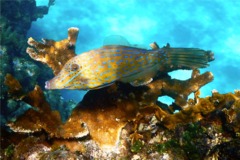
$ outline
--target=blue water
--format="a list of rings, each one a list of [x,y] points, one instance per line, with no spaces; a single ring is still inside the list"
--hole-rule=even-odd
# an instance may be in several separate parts
[[[42,18],[33,23],[28,35],[38,39],[45,38],[57,40],[63,39],[67,37],[67,29],[70,27],[76,27],[80,28],[76,51],[79,53],[101,46],[103,41],[106,36],[114,34],[119,34],[127,38],[130,43],[148,46],[151,42],[155,41],[161,46],[165,45],[168,41],[172,47],[190,47],[199,48],[207,50],[212,50],[215,54],[215,61],[211,62],[209,67],[205,69],[201,69],[201,72],[210,71],[214,74],[214,81],[201,88],[201,96],[204,97],[211,94],[211,90],[216,89],[221,93],[232,92],[236,89],[240,89],[240,19],[240,1],[236,0],[229,1],[225,0],[153,0],[149,1],[143,0],[56,0],[55,5],[50,8],[49,13]],[[73,99],[79,102],[85,93],[84,91],[63,91],[63,95],[65,99]],[[175,78],[182,79],[190,78],[191,71],[176,71],[170,74]],[[47,5],[48,0],[37,0],[37,5]]]

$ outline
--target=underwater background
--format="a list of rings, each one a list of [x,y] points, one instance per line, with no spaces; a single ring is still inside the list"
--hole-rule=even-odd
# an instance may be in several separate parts
[[[201,72],[210,71],[214,74],[214,81],[201,88],[201,98],[210,95],[212,90],[215,89],[222,93],[230,92],[240,87],[240,67],[239,69],[240,60],[240,1],[234,0],[229,1],[221,0],[186,0],[182,1],[170,0],[154,0],[150,1],[138,0],[130,0],[126,1],[120,0],[63,0],[56,0],[54,5],[44,17],[32,23],[31,29],[28,32],[28,36],[39,40],[42,38],[60,40],[66,36],[66,30],[71,27],[77,27],[81,29],[78,38],[76,48],[76,53],[81,53],[102,46],[105,37],[116,34],[124,36],[131,44],[136,44],[149,48],[149,44],[155,41],[162,47],[168,43],[173,47],[184,47],[199,48],[213,51],[215,55],[215,61],[211,62],[209,67],[205,69],[201,69]],[[80,101],[86,92],[84,91],[61,91],[65,100],[72,99]],[[192,71],[182,70],[169,73],[173,78],[185,80],[190,77]],[[37,5],[47,5],[48,0],[37,0]],[[166,103],[172,103],[171,99],[167,97],[160,99]]]
[[[229,1],[221,0],[153,0],[149,1],[141,0],[0,0],[1,5],[0,24],[1,41],[0,48],[0,103],[0,121],[1,125],[0,134],[0,159],[129,159],[133,160],[144,159],[178,160],[225,159],[240,159],[240,68],[240,1],[234,0]],[[199,70],[179,70],[168,73],[159,73],[151,83],[138,87],[134,87],[128,83],[117,82],[111,86],[95,90],[84,91],[76,90],[53,90],[44,88],[46,81],[54,77],[68,60],[79,54],[102,46],[105,38],[110,35],[120,35],[124,37],[133,45],[154,50],[154,47],[150,48],[149,44],[155,41],[162,49],[174,51],[176,47],[198,48],[205,50],[208,56],[209,66]],[[170,70],[183,67],[172,65]],[[168,67],[162,67],[162,71],[169,71]],[[119,43],[117,39],[112,39],[113,44]],[[212,59],[212,55],[210,49],[214,54],[215,60]],[[194,56],[198,53],[194,49]]]

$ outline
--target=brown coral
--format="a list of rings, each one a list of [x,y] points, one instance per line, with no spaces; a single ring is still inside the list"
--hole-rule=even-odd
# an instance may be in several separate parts
[[[27,148],[21,149],[25,142],[31,144],[27,138],[16,146],[15,158],[18,152],[27,157],[29,157],[28,153],[36,151],[42,154],[42,158],[49,157],[55,157],[55,154],[67,153],[71,157],[76,157],[75,151],[80,151],[84,156],[102,159],[110,159],[117,155],[106,154],[105,152],[98,152],[94,145],[96,142],[102,149],[106,148],[111,151],[115,151],[115,149],[120,149],[120,156],[132,155],[144,149],[144,153],[138,154],[138,157],[143,158],[160,157],[161,153],[172,148],[179,150],[183,157],[195,157],[194,153],[199,150],[199,146],[205,148],[197,153],[201,158],[205,154],[210,157],[217,154],[213,146],[216,146],[226,154],[228,147],[220,147],[227,143],[231,145],[231,150],[235,146],[239,146],[237,140],[229,136],[234,133],[239,137],[240,109],[240,92],[220,94],[214,90],[211,97],[203,98],[199,98],[200,93],[199,89],[214,79],[210,72],[200,74],[198,70],[193,70],[191,78],[184,81],[173,79],[166,73],[162,73],[155,77],[153,82],[145,86],[134,87],[129,84],[117,83],[111,86],[102,89],[89,91],[81,102],[76,107],[67,121],[62,123],[58,112],[52,111],[39,86],[29,93],[24,92],[19,82],[10,75],[6,76],[5,84],[9,87],[9,95],[16,99],[24,101],[32,106],[25,114],[21,116],[14,122],[7,124],[16,132],[34,132],[44,130],[52,137],[51,144],[45,144],[46,139],[41,141],[35,141],[33,137],[34,144],[33,151]],[[167,106],[157,101],[158,97],[165,95],[170,96],[175,100],[172,105]],[[82,137],[90,138],[94,143],[87,144],[79,140]],[[174,150],[163,153],[169,156],[175,157],[179,152],[174,153]],[[207,129],[197,128],[197,124],[201,124],[203,128],[212,129],[212,133],[205,133]],[[63,143],[70,151],[58,149]],[[68,40],[69,44],[75,43],[76,37]],[[187,98],[192,92],[195,96],[194,100]],[[193,123],[192,127],[186,128],[186,124]],[[198,133],[199,139],[194,140],[193,137]],[[124,127],[125,138],[121,135]],[[48,149],[47,153],[43,153],[43,149]],[[176,109],[181,110],[177,113],[173,113]],[[210,138],[206,138],[205,134],[209,134]],[[153,133],[158,136],[152,138]],[[216,131],[224,129],[224,132]],[[208,144],[202,144],[205,140]],[[197,148],[191,143],[197,144]],[[57,148],[56,152],[51,148]],[[228,136],[224,137],[222,132]],[[239,155],[237,151],[234,155]],[[60,69],[60,66],[54,68]],[[175,131],[178,136],[174,135]],[[157,149],[159,153],[155,153]]]
[[[125,126],[126,122],[131,121],[135,121],[137,127],[142,118],[148,115],[154,115],[162,121],[162,124],[169,128],[168,123],[172,123],[164,120],[168,118],[173,114],[171,114],[157,106],[156,103],[159,95],[166,94],[172,96],[169,92],[172,93],[176,92],[185,96],[178,99],[172,95],[176,99],[176,103],[179,104],[179,99],[186,105],[187,101],[187,98],[190,93],[198,91],[199,88],[204,85],[214,77],[208,72],[202,75],[198,75],[194,76],[194,79],[190,79],[186,81],[173,80],[169,77],[165,79],[159,79],[146,86],[140,87],[133,87],[128,84],[120,84],[111,86],[111,87],[98,90],[89,91],[85,96],[81,103],[76,107],[72,114],[70,118],[78,117],[86,123],[89,129],[91,137],[101,146],[115,146],[116,142],[118,142],[120,130]],[[187,90],[181,90],[181,88],[191,88]],[[162,85],[166,83],[170,83],[167,85]]]
[[[131,137],[134,141],[144,136],[139,135],[137,131],[141,123],[148,123],[151,117],[155,116],[161,125],[172,130],[179,124],[198,121],[202,119],[207,115],[217,109],[213,100],[217,96],[213,95],[214,98],[208,98],[204,99],[198,98],[200,88],[213,80],[213,75],[209,72],[200,74],[198,69],[193,70],[192,77],[184,81],[173,79],[166,72],[175,69],[185,69],[178,66],[174,66],[169,68],[160,68],[161,73],[155,78],[153,82],[145,86],[135,87],[128,84],[118,83],[103,89],[89,91],[73,111],[68,120],[63,124],[60,120],[59,114],[51,110],[49,105],[44,98],[43,94],[40,87],[36,86],[34,91],[22,95],[22,100],[34,107],[18,118],[16,122],[8,124],[12,129],[19,132],[21,129],[33,131],[45,130],[50,135],[54,137],[67,139],[72,138],[79,138],[88,135],[102,148],[108,148],[117,146],[120,136],[123,127],[133,121],[134,126],[131,132],[134,133]],[[34,59],[45,63],[53,69],[55,75],[58,73],[66,62],[75,55],[74,50],[78,32],[78,28],[70,28],[68,34],[68,39],[57,42],[50,40],[44,40],[44,43],[40,43],[30,38],[28,42],[30,46],[35,47],[27,49],[28,54]],[[164,107],[164,104],[157,102],[158,97],[165,95],[172,97],[176,101],[170,106]],[[13,78],[8,76],[5,83],[10,87],[10,92],[15,98],[21,96],[20,92],[15,90],[10,84],[18,83]],[[193,92],[195,95],[195,100],[188,100],[188,96]],[[209,61],[213,60],[213,55],[209,53]],[[180,109],[180,113],[172,114],[176,109]],[[155,49],[159,47],[156,43],[151,47]],[[229,111],[225,111],[230,115],[235,116]]]
[[[51,137],[66,138],[80,138],[86,136],[90,130],[92,139],[96,142],[103,148],[110,148],[117,145],[119,138],[121,130],[125,125],[129,121],[134,119],[138,109],[138,105],[134,99],[128,99],[128,101],[119,101],[115,98],[120,95],[115,95],[115,97],[109,96],[105,99],[101,97],[103,97],[109,93],[105,90],[98,90],[101,92],[93,92],[94,95],[87,95],[85,99],[73,112],[71,116],[66,123],[62,124],[59,113],[56,111],[51,111],[50,107],[48,103],[45,99],[42,91],[40,87],[36,86],[32,92],[26,94],[18,95],[20,94],[14,95],[14,93],[19,93],[14,90],[22,87],[17,80],[12,76],[8,75],[5,80],[5,84],[8,85],[10,92],[15,98],[22,97],[22,101],[24,101],[34,107],[27,111],[24,115],[19,117],[16,122],[12,122],[7,125],[16,132],[34,132],[39,131],[42,129],[51,135]],[[100,97],[102,98],[95,100],[93,104],[89,104],[94,96]],[[15,83],[8,83],[10,82],[17,82]],[[106,105],[100,105],[102,104],[108,104]]]
[[[234,94],[230,93],[224,95],[214,92],[212,97],[204,98],[198,98],[196,104],[191,100],[188,101],[188,107],[175,114],[171,114],[166,111],[155,104],[151,105],[144,104],[143,102],[139,103],[139,100],[148,100],[145,102],[151,102],[146,97],[146,87],[138,87],[138,93],[137,89],[126,84],[119,84],[119,86],[115,85],[111,87],[88,92],[85,96],[83,100],[74,110],[68,121],[64,124],[61,123],[59,115],[53,111],[49,111],[49,104],[45,101],[43,96],[39,87],[37,87],[31,92],[23,96],[22,100],[39,109],[32,109],[28,111],[21,117],[19,117],[17,121],[9,124],[12,129],[18,132],[29,131],[38,131],[42,128],[49,133],[52,137],[71,138],[76,138],[84,136],[88,134],[88,131],[80,131],[81,127],[88,128],[91,138],[103,148],[108,148],[116,145],[119,139],[121,130],[128,122],[133,121],[135,124],[135,130],[139,129],[139,124],[143,122],[148,123],[144,118],[155,115],[159,121],[160,124],[170,129],[174,129],[176,125],[198,121],[206,117],[212,112],[218,109],[222,109],[226,115],[228,122],[236,125],[240,121],[235,118],[239,116],[235,110],[239,109],[239,96],[237,90]],[[133,140],[140,135],[135,133],[132,137]],[[10,79],[14,77],[8,76],[7,81],[17,81]],[[239,127],[235,127],[236,132],[239,131]],[[14,85],[13,87],[9,89],[13,91]],[[229,109],[230,106],[236,106]],[[128,91],[124,88],[127,87]]]
[[[153,114],[157,117],[161,124],[169,129],[174,129],[177,125],[182,124],[199,121],[207,117],[211,113],[217,110],[221,110],[225,115],[227,123],[232,123],[232,125],[236,127],[234,127],[235,132],[239,132],[240,127],[239,129],[236,124],[240,121],[239,116],[240,100],[239,91],[235,91],[235,93],[221,94],[217,92],[213,92],[212,97],[203,98],[199,98],[197,99],[197,103],[193,103],[192,99],[188,100],[188,107],[175,114],[170,114],[164,111],[160,108],[156,106],[151,107],[147,107],[140,110],[141,114],[146,116],[146,113],[149,114],[155,113]],[[152,113],[148,111],[152,110]],[[145,117],[140,117],[143,118]]]
[[[101,90],[101,91],[93,93],[88,94],[84,99],[77,107],[73,112],[70,118],[79,118],[86,123],[91,135],[92,139],[102,148],[110,150],[114,150],[116,146],[118,146],[119,139],[122,128],[130,121],[134,119],[138,110],[139,105],[132,99],[122,101],[118,101],[116,97],[108,96],[110,97],[104,97],[108,94],[106,90]],[[93,97],[99,97],[99,99],[93,99]],[[93,103],[89,105],[89,101],[92,101]]]
[[[140,102],[149,104],[154,103],[156,102],[158,97],[166,95],[173,98],[175,100],[174,103],[180,107],[183,108],[187,107],[187,100],[189,95],[198,91],[200,88],[213,80],[213,76],[211,72],[207,72],[200,75],[198,70],[194,70],[192,73],[192,77],[187,80],[183,81],[175,79],[171,79],[171,77],[167,76],[158,78],[158,79],[151,83],[147,85],[149,88],[148,92],[147,92],[140,97],[144,97],[140,101]]]
[[[21,84],[10,74],[6,74],[6,78],[5,76],[6,82],[5,80],[5,85],[10,86],[12,87],[9,87],[8,93],[18,99],[22,99],[22,96],[24,96],[24,93],[23,93]]]
[[[31,58],[44,63],[48,65],[53,71],[55,75],[57,74],[68,60],[76,55],[75,52],[75,46],[79,30],[73,27],[68,29],[68,38],[57,42],[53,40],[51,40],[43,39],[43,43],[35,41],[31,36],[28,40],[28,44],[32,47],[28,47],[26,51],[30,56]]]
[[[137,94],[124,92],[122,89],[124,84],[120,84],[120,87],[114,86],[111,87],[93,91],[87,93],[83,100],[74,110],[71,116],[67,122],[58,126],[60,134],[58,133],[59,138],[73,137],[71,129],[74,130],[78,130],[79,123],[76,121],[86,122],[81,125],[87,125],[92,140],[96,141],[103,148],[115,145],[118,140],[120,131],[125,124],[131,124],[133,121],[134,127],[129,131],[133,133],[130,137],[132,140],[132,151],[137,152],[143,149],[144,155],[139,155],[141,157],[147,154],[147,150],[149,151],[158,149],[157,146],[166,145],[167,148],[161,150],[172,148],[185,150],[186,154],[189,151],[187,147],[191,145],[186,136],[193,136],[197,133],[201,136],[202,133],[211,135],[211,133],[206,133],[201,128],[197,128],[193,126],[184,131],[184,124],[189,123],[200,122],[204,128],[213,129],[218,127],[221,131],[221,126],[228,127],[227,135],[223,137],[222,134],[223,130],[219,134],[213,133],[214,139],[203,146],[199,144],[201,147],[212,148],[211,145],[217,145],[217,143],[221,150],[223,145],[226,141],[232,140],[228,132],[238,133],[240,129],[238,125],[240,121],[239,117],[240,111],[240,96],[239,91],[235,91],[235,93],[221,94],[214,92],[211,97],[196,99],[197,103],[191,100],[188,101],[188,107],[183,109],[179,113],[171,114],[155,105],[151,106],[142,106],[137,103],[136,98],[139,98]],[[54,147],[55,147],[65,144],[72,152],[79,151],[84,155],[89,154],[90,150],[80,143],[78,139],[66,140],[61,141],[54,139]],[[156,123],[161,126],[171,129],[177,128],[176,133],[180,134],[180,139],[168,139],[174,137],[173,132],[163,128],[159,128],[154,131],[150,130],[153,124],[153,117],[157,117]],[[50,151],[50,145],[43,142],[38,142],[36,141],[34,145],[34,151],[38,150],[43,153],[42,148],[47,146],[49,150],[47,154],[48,155],[54,154],[54,150]],[[27,140],[27,139],[17,145],[15,157],[18,151],[23,155],[27,156],[33,151],[25,147],[25,151],[18,147],[23,146]],[[53,125],[56,119],[52,120],[52,124],[45,122],[45,112],[41,110],[41,114],[36,114],[35,118],[42,122],[36,122],[40,124]],[[155,144],[150,143],[152,132],[160,136],[166,136],[170,138],[162,137],[151,139],[158,142]],[[27,118],[28,114],[27,111],[24,116],[26,120],[25,123],[30,125],[29,121],[35,120]],[[52,130],[46,130],[48,134],[54,136],[58,134]],[[14,129],[25,124],[14,123]],[[210,156],[215,152],[214,148],[206,155]],[[205,136],[202,137],[197,137],[206,140],[212,139]],[[237,142],[231,141],[231,147],[235,146]],[[222,141],[214,142],[215,138]],[[99,158],[102,157],[101,155],[93,155]],[[25,126],[32,130],[31,126]],[[22,130],[15,130],[16,132],[20,132]],[[193,140],[191,143],[198,143]],[[20,122],[22,118],[16,120]],[[189,152],[193,153],[195,149]],[[45,126],[41,128],[45,130]],[[178,130],[182,128],[182,132]],[[123,145],[122,140],[120,145]],[[133,89],[134,88],[130,88],[129,91]],[[144,130],[144,123],[146,127]],[[177,154],[173,152],[172,155]],[[185,153],[181,152],[183,156]],[[51,114],[47,114],[51,117]],[[72,156],[76,156],[74,153]]]
[[[22,87],[16,79],[10,75],[8,74],[5,79],[5,83],[9,88],[9,95],[10,93],[12,97],[16,99],[20,99],[26,103],[32,106],[32,108],[28,110],[25,114],[19,117],[18,117],[17,121],[8,123],[9,127],[16,132],[30,133],[33,132],[44,130],[49,133],[52,137],[56,137],[67,138],[75,137],[80,136],[78,135],[84,136],[88,134],[88,131],[86,127],[81,125],[83,123],[79,120],[73,121],[71,127],[67,124],[62,124],[61,119],[59,112],[55,111],[52,111],[49,104],[48,103],[45,99],[43,92],[40,87],[36,85],[33,91],[32,91],[28,93],[24,93],[21,89]],[[72,125],[76,125],[73,128]],[[23,94],[18,94],[21,93]]]

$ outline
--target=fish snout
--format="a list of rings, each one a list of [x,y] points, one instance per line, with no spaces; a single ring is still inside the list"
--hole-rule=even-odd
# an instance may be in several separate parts
[[[51,89],[51,87],[49,86],[51,86],[49,81],[46,81],[45,84],[45,89]]]
[[[58,81],[58,78],[57,80],[54,76],[54,78],[45,82],[45,89],[64,89],[64,87],[61,82]]]

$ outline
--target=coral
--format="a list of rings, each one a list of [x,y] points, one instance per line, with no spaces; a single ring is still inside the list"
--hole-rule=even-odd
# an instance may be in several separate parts
[[[159,90],[167,93],[166,91],[176,92],[176,94],[179,90],[181,94],[187,94],[184,100],[187,104],[187,96],[192,92],[198,90],[200,86],[204,85],[205,81],[208,81],[212,79],[211,73],[207,73],[202,75],[196,76],[193,80],[191,79],[187,81],[188,83],[176,80],[172,83],[170,78],[163,80],[158,80],[144,87],[133,87],[127,84],[119,84],[119,87],[115,86],[111,86],[110,88],[106,89],[90,91],[87,93],[82,101],[74,110],[70,118],[77,117],[87,124],[90,132],[91,137],[102,147],[107,145],[114,146],[118,141],[120,132],[123,127],[129,121],[134,120],[138,112],[140,112],[140,115],[145,116],[148,114],[156,114],[157,118],[161,119],[166,127],[172,128],[167,124],[172,123],[166,120],[173,115],[166,112],[160,108],[155,103],[160,95]],[[193,86],[193,90],[189,89],[188,91],[180,90],[180,88],[187,87],[190,83],[189,87]],[[167,82],[171,84],[176,83],[178,85],[162,85],[158,83],[165,83]],[[177,121],[181,121],[177,118],[171,121]],[[163,89],[157,87],[159,86],[164,86]],[[148,87],[152,89],[148,89]]]
[[[28,47],[26,52],[30,55],[31,58],[42,62],[47,64],[53,71],[55,75],[60,72],[60,71],[63,66],[68,60],[76,55],[75,52],[75,44],[77,39],[78,33],[78,29],[76,28],[69,28],[68,33],[68,38],[58,42],[51,40],[43,39],[43,43],[40,43],[36,41],[32,38],[30,37],[28,40],[28,44],[33,47]]]
[[[8,124],[12,130],[19,132],[34,132],[43,129],[47,132],[53,137],[72,138],[77,138],[85,136],[88,134],[88,130],[91,131],[91,138],[99,144],[106,147],[110,147],[115,146],[119,138],[121,129],[127,122],[135,117],[137,104],[134,102],[118,102],[117,106],[113,105],[103,106],[95,105],[100,102],[98,101],[91,106],[86,103],[92,102],[87,98],[91,98],[91,96],[87,96],[81,105],[74,110],[72,114],[66,122],[65,124],[61,124],[60,115],[55,111],[51,111],[49,104],[45,100],[42,92],[39,86],[36,86],[33,91],[27,94],[24,94],[18,81],[8,74],[6,77],[5,84],[9,86],[9,94],[12,94],[15,99],[20,99],[32,106],[33,108],[27,111],[24,115],[19,117],[16,122],[12,122]],[[93,95],[99,97],[108,93],[104,90],[97,95]],[[104,103],[112,101],[110,99],[105,99]],[[114,102],[116,104],[116,98]],[[86,122],[87,126],[84,126]]]
[[[110,97],[107,89],[103,89],[95,92],[88,92],[85,96],[82,102],[74,109],[70,119],[75,118],[79,118],[86,123],[92,138],[95,141],[103,148],[111,148],[117,145],[121,131],[121,129],[125,126],[127,122],[133,120],[138,110],[139,105],[137,103],[134,99],[129,97],[127,100],[121,100],[116,98],[121,96],[117,93],[112,93]]]
[[[41,147],[38,154],[43,157],[67,155],[71,157],[81,156],[88,157],[94,156],[95,158],[134,157],[150,159],[154,157],[178,157],[181,159],[201,159],[205,157],[213,157],[215,156],[228,158],[240,156],[239,152],[234,149],[239,143],[239,138],[230,135],[239,135],[239,123],[240,107],[239,103],[240,95],[238,90],[234,93],[220,94],[214,90],[211,97],[190,99],[187,101],[188,107],[184,108],[178,113],[173,114],[155,104],[151,105],[147,105],[139,104],[139,99],[144,99],[143,96],[146,91],[146,87],[138,87],[139,93],[136,87],[131,87],[127,84],[120,83],[104,89],[89,91],[85,96],[82,102],[77,105],[72,114],[66,122],[62,123],[59,116],[55,111],[51,111],[49,104],[45,101],[42,92],[38,86],[35,90],[29,93],[24,93],[20,90],[14,91],[14,88],[21,88],[17,81],[8,75],[6,79],[10,88],[11,94],[17,94],[14,98],[19,99],[33,106],[24,115],[17,118],[15,122],[10,122],[9,125],[15,132],[31,132],[43,130],[52,137],[51,144],[46,144],[42,147],[52,147],[47,152],[43,153]],[[123,153],[115,154],[107,154],[98,149],[94,144],[95,143],[104,148],[105,147],[115,146],[116,142]],[[28,152],[35,152],[35,150],[23,150],[21,155],[33,155]],[[65,144],[69,151],[59,149],[55,150],[55,148]],[[21,147],[14,147],[14,155]],[[227,155],[227,150],[232,150],[233,155]],[[80,132],[81,127],[88,129],[84,132]],[[38,142],[35,147],[41,146],[42,142]],[[79,150],[79,156],[72,153]],[[84,141],[79,140],[80,137],[85,137]],[[222,150],[224,154],[219,154],[218,150]],[[90,142],[86,141],[88,136],[89,133]],[[65,139],[65,140],[54,139],[54,137]],[[42,141],[48,142],[48,137]],[[18,87],[14,87],[14,81]],[[127,132],[124,137],[123,132]],[[24,137],[22,142],[25,142]]]
[[[197,92],[199,88],[212,80],[212,75],[208,72],[200,76],[196,69],[193,73],[192,78],[186,81],[172,80],[170,76],[165,75],[146,86],[142,87],[132,87],[126,84],[119,84],[121,87],[111,86],[112,88],[93,91],[88,92],[88,93],[80,104],[76,108],[69,119],[64,125],[67,126],[74,122],[80,122],[76,120],[81,118],[81,122],[78,125],[86,123],[91,135],[92,139],[102,147],[109,146],[116,146],[119,138],[121,129],[125,126],[128,121],[132,121],[136,116],[137,112],[142,112],[148,110],[147,112],[152,114],[153,113],[159,114],[158,117],[168,114],[155,105],[158,97],[162,95],[169,95],[175,99],[175,104],[179,106],[183,106],[187,104],[187,98],[190,93]],[[50,40],[43,40],[44,43],[37,42],[30,37],[27,44],[35,48],[28,48],[27,53],[34,59],[47,64],[52,68],[55,74],[57,74],[68,59],[72,58],[75,54],[74,52],[78,29],[74,28],[70,28],[68,34],[68,39],[57,42]],[[70,135],[59,135],[65,138],[74,137],[74,134]],[[151,109],[142,109],[143,106],[149,106]],[[92,98],[94,97],[98,97],[93,102]],[[56,136],[56,132],[51,134]],[[101,97],[108,97],[104,99]],[[182,88],[187,88],[183,90]]]
[[[234,119],[239,122],[239,118],[236,117],[240,116],[236,113],[240,112],[238,110],[240,106],[239,101],[239,91],[235,91],[235,94],[230,93],[226,94],[220,94],[216,92],[213,93],[212,97],[203,98],[199,98],[197,99],[198,103],[194,104],[191,100],[187,102],[189,102],[189,106],[185,109],[184,109],[180,112],[169,116],[163,117],[159,114],[157,114],[161,116],[157,119],[161,119],[164,124],[167,128],[175,128],[176,125],[180,123],[184,123],[195,122],[200,120],[210,113],[217,110],[223,110],[226,115],[226,119]],[[229,124],[230,123],[236,124],[235,120],[234,122],[230,120],[229,120]],[[231,106],[232,107],[229,111],[227,108]],[[237,133],[238,131],[238,127],[235,129]]]
[[[156,150],[161,153],[172,153],[168,156],[173,157],[182,155],[184,159],[200,159],[217,157],[223,159],[231,159],[234,157],[240,157],[240,152],[233,147],[238,148],[240,143],[238,135],[240,126],[238,125],[240,121],[239,117],[240,113],[240,103],[239,105],[240,98],[239,91],[234,91],[236,93],[220,94],[214,90],[211,97],[203,98],[198,98],[195,104],[191,99],[187,102],[192,104],[178,113],[172,114],[166,114],[161,117],[158,117],[159,132],[154,131],[155,136],[147,142],[146,141],[140,152],[147,152],[146,150],[156,151]],[[141,124],[137,126],[142,126],[149,123],[149,121],[141,120]],[[147,137],[147,132],[142,134],[142,130],[138,129],[138,133],[145,135],[142,137]],[[170,131],[162,128],[163,126],[171,129]],[[228,155],[227,150],[233,153],[233,155]],[[220,150],[224,152],[222,155],[219,151]],[[142,119],[147,119],[143,116]],[[154,114],[157,116],[160,114]]]
[[[166,75],[164,77],[163,75],[151,83],[146,86],[150,89],[146,89],[145,91],[140,89],[140,94],[143,94],[136,97],[141,97],[141,99],[139,99],[139,102],[145,105],[152,105],[156,102],[158,97],[166,95],[173,98],[176,105],[181,108],[185,108],[188,106],[187,103],[188,96],[192,93],[194,93],[198,91],[201,87],[210,82],[213,80],[213,76],[211,72],[207,72],[202,74],[200,74],[198,70],[194,70],[192,73],[192,77],[187,80],[183,81],[175,79],[171,79],[171,77]],[[135,94],[139,94],[139,90],[134,92]]]
[[[23,92],[22,87],[18,80],[15,79],[12,75],[8,74],[7,74],[5,78],[5,85],[9,86],[9,88],[8,93],[14,96],[13,98],[18,99],[22,99]]]
[[[73,123],[79,127],[73,128],[67,124],[62,124],[61,118],[59,112],[51,110],[50,106],[46,100],[45,102],[45,98],[43,93],[40,87],[39,86],[35,86],[34,90],[28,93],[24,93],[21,88],[23,88],[22,87],[17,80],[12,77],[11,75],[7,75],[5,80],[5,84],[9,87],[9,94],[13,95],[15,94],[14,98],[16,99],[20,99],[24,102],[32,106],[25,114],[19,117],[18,117],[17,121],[8,123],[9,127],[16,132],[19,132],[28,133],[41,131],[42,129],[49,133],[50,136],[55,137],[61,137],[66,138],[73,137],[77,137],[82,134],[84,135],[88,134],[88,132],[87,128],[83,125],[81,121],[76,119]]]
[[[7,124],[14,132],[12,135],[25,132],[32,135],[29,137],[23,136],[17,141],[8,136],[9,141],[14,144],[5,141],[4,150],[8,157],[19,158],[24,158],[37,157],[41,159],[52,158],[70,158],[75,159],[79,158],[114,159],[155,159],[159,158],[166,159],[191,159],[218,158],[225,159],[240,158],[240,152],[235,148],[239,147],[240,124],[240,90],[233,93],[221,94],[216,91],[212,91],[212,96],[204,98],[199,98],[200,93],[199,89],[206,84],[213,80],[213,76],[210,72],[206,72],[201,75],[197,69],[193,70],[192,75],[188,80],[183,81],[171,78],[166,72],[179,67],[174,65],[173,68],[160,68],[161,72],[154,79],[150,84],[144,86],[134,87],[129,84],[117,82],[111,86],[96,90],[92,90],[88,92],[80,103],[76,105],[68,119],[63,124],[59,112],[51,109],[55,109],[62,105],[52,100],[55,96],[59,97],[58,93],[54,91],[48,91],[44,94],[39,86],[35,86],[34,90],[30,92],[25,91],[19,82],[10,75],[6,76],[5,83],[9,89],[9,98],[8,103],[13,109],[21,103],[19,106],[30,106],[26,112]],[[55,74],[57,74],[66,61],[75,55],[74,51],[78,30],[75,28],[70,28],[69,33],[69,38],[58,42],[51,40],[44,40],[44,43],[40,43],[30,38],[28,42],[31,47],[27,49],[29,55],[34,59],[47,64],[52,68]],[[158,101],[158,97],[165,95],[172,97],[175,101],[169,106]],[[194,99],[188,99],[188,96],[194,92]],[[33,146],[32,149],[28,148],[26,144]],[[209,60],[214,60],[210,54]],[[55,101],[61,101],[57,97]],[[48,103],[49,100],[55,103]],[[152,48],[157,48],[156,44]],[[176,109],[180,112],[175,113]]]

